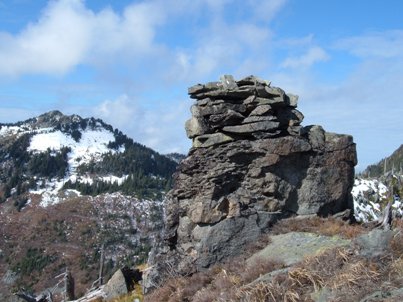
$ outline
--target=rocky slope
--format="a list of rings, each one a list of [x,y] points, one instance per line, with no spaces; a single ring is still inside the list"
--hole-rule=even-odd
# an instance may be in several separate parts
[[[76,281],[76,295],[82,295],[98,277],[99,261],[102,245],[105,253],[105,280],[120,266],[146,262],[150,246],[162,227],[162,193],[170,186],[171,176],[176,166],[176,162],[152,150],[134,142],[118,130],[100,120],[92,118],[85,119],[76,115],[66,116],[56,110],[16,124],[0,124],[0,301],[11,301],[11,292],[23,287],[37,293],[49,288],[59,292],[60,287],[54,287],[60,280],[54,279],[68,267]]]
[[[224,263],[218,263],[210,268],[189,276],[173,275],[158,288],[146,297],[145,302],[168,302],[190,301],[194,302],[215,301],[251,301],[255,302],[266,301],[306,301],[325,302],[329,301],[360,302],[376,302],[380,301],[399,302],[403,300],[403,232],[401,220],[395,222],[392,230],[368,229],[358,224],[353,225],[336,218],[299,217],[282,220],[272,227],[269,234],[262,235],[257,242],[242,249],[242,255],[228,258]]]
[[[188,157],[181,162],[174,177],[175,183],[166,200],[166,215],[163,241],[153,251],[149,260],[151,267],[144,285],[146,289],[156,286],[171,274],[189,274],[200,271],[239,253],[248,244],[253,242],[277,220],[293,215],[308,215],[312,214],[327,215],[354,208],[350,192],[353,185],[356,158],[355,145],[351,136],[325,132],[320,126],[301,127],[303,116],[296,108],[298,97],[289,94],[265,81],[252,76],[236,81],[230,76],[223,76],[220,81],[189,87],[189,94],[197,102],[191,107],[192,117],[185,125],[188,137],[192,139],[193,145]]]

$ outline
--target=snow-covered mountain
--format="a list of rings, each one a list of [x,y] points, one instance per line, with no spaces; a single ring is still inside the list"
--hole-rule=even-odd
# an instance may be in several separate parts
[[[28,192],[41,195],[43,200],[42,206],[56,203],[61,200],[59,194],[62,189],[69,190],[69,195],[94,194],[117,191],[129,186],[135,190],[125,193],[142,194],[151,197],[158,194],[170,184],[170,178],[176,167],[175,161],[133,141],[118,130],[98,119],[90,118],[84,119],[77,115],[67,116],[58,111],[53,111],[31,119],[14,124],[0,124],[0,163],[2,170],[0,177],[4,192],[2,201],[13,195]]]
[[[36,291],[55,287],[55,278],[69,268],[76,280],[77,295],[82,295],[98,277],[100,251],[105,250],[105,279],[119,267],[145,262],[150,247],[162,228],[162,203],[164,192],[171,187],[171,175],[175,171],[177,163],[166,156],[135,142],[120,131],[98,119],[81,117],[77,115],[67,116],[58,111],[52,111],[31,119],[13,124],[0,124],[0,301],[10,301],[12,289],[29,288]]]

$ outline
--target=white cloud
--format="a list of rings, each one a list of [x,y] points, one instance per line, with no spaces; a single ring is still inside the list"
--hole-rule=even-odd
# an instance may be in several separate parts
[[[280,10],[284,7],[288,0],[249,0],[248,2],[249,4],[253,9],[256,17],[264,21],[269,22],[277,16]]]
[[[187,152],[190,146],[190,140],[186,139],[184,128],[184,121],[190,117],[189,108],[192,103],[188,100],[179,101],[177,100],[172,100],[169,105],[159,103],[155,104],[150,109],[145,107],[146,102],[141,99],[126,95],[122,95],[114,100],[106,100],[92,110],[92,114],[119,129],[136,141],[154,149],[162,153],[177,152]]]
[[[403,79],[403,61],[400,53],[395,53],[393,57],[386,57],[381,53],[376,56],[377,50],[368,55],[364,54],[353,64],[352,71],[341,80],[329,81],[330,77],[323,75],[319,76],[307,69],[297,69],[291,74],[283,70],[282,74],[277,74],[272,78],[274,85],[278,85],[291,93],[299,94],[299,108],[305,115],[304,125],[313,124],[322,125],[326,130],[331,132],[352,134],[357,145],[360,170],[364,169],[367,165],[372,164],[389,155],[403,142],[403,133],[400,128],[402,120],[401,115],[403,104],[401,98],[403,91],[402,85]],[[353,37],[358,42],[349,46],[348,52],[366,48],[359,41],[368,41],[365,34],[361,38]],[[326,74],[336,74],[340,72],[338,64],[328,64]],[[384,38],[379,35],[381,40],[388,39],[386,34]],[[399,42],[394,47],[399,49]]]
[[[224,73],[232,73],[236,76],[244,73],[249,74],[266,67],[269,60],[269,44],[272,38],[272,32],[268,26],[260,26],[255,24],[249,20],[237,23],[233,23],[223,18],[220,19],[216,18],[205,28],[198,32],[198,39],[191,48],[178,50],[176,54],[176,65],[172,67],[174,74],[181,74],[180,80],[186,79],[192,81],[199,81],[213,77],[215,78]],[[266,44],[268,47],[261,47]]]
[[[0,74],[16,76],[27,73],[63,74],[83,63],[98,63],[112,56],[117,60],[121,55],[130,56],[152,52],[159,48],[154,43],[156,27],[164,22],[163,8],[154,2],[144,2],[127,6],[121,16],[110,9],[104,9],[97,14],[86,8],[82,0],[60,0],[49,4],[43,11],[38,21],[30,24],[19,33],[15,35],[0,31]]]
[[[340,40],[335,43],[335,46],[337,49],[346,50],[356,56],[363,58],[371,58],[375,57],[380,58],[384,58],[403,57],[403,30],[388,30],[390,31],[368,33],[361,36],[350,37]]]
[[[319,47],[315,46],[308,49],[307,52],[302,55],[298,57],[290,57],[285,59],[281,65],[282,67],[289,68],[305,68],[309,67],[318,62],[321,62],[329,60],[329,56],[326,52],[326,51]]]
[[[279,48],[280,47],[285,47],[289,48],[302,47],[312,45],[312,44],[314,41],[314,36],[313,34],[309,34],[309,35],[301,37],[288,38],[278,41]]]

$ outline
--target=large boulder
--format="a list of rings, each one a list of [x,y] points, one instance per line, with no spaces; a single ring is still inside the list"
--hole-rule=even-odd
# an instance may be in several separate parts
[[[329,133],[319,126],[300,127],[303,116],[296,108],[298,97],[291,95],[263,80],[252,76],[236,81],[231,77],[222,77],[223,81],[197,85],[189,88],[189,94],[197,101],[192,107],[192,118],[202,119],[209,133],[191,135],[194,144],[187,158],[181,162],[174,176],[174,187],[166,196],[165,223],[163,238],[152,250],[149,260],[150,268],[144,282],[146,290],[162,282],[167,276],[187,274],[202,270],[241,252],[245,246],[257,240],[261,234],[268,231],[271,225],[280,219],[294,215],[331,215],[347,209],[353,210],[351,191],[353,184],[356,161],[355,145],[351,136]]]

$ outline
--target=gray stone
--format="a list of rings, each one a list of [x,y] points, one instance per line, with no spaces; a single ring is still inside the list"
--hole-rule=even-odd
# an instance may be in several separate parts
[[[218,98],[225,99],[242,100],[254,94],[255,88],[251,87],[244,86],[237,89],[231,90],[224,90],[220,89],[203,92],[196,94],[191,94],[190,97],[193,98],[197,99],[210,98],[216,99]]]
[[[274,107],[284,106],[285,105],[284,98],[280,96],[273,96],[269,98],[256,97],[254,101],[257,105],[271,105]]]
[[[222,83],[220,82],[215,81],[213,82],[209,82],[204,85],[205,90],[210,91],[218,90],[219,89],[223,87]]]
[[[128,290],[125,278],[123,273],[120,269],[114,273],[112,277],[107,283],[104,287],[104,291],[106,300],[111,300],[120,296],[128,293]]]
[[[269,97],[278,96],[284,97],[285,93],[281,88],[276,87],[272,87],[266,86],[265,89],[269,96]]]
[[[190,109],[190,111],[192,115],[192,117],[201,117],[202,115],[200,111],[200,108],[202,108],[197,105],[192,105]]]
[[[223,87],[221,82],[209,82],[204,85],[200,84],[195,85],[189,88],[188,89],[188,94],[190,94],[193,99],[195,95],[198,95],[204,93],[221,89]]]
[[[301,136],[302,132],[302,127],[300,126],[289,126],[287,129],[287,131],[290,135],[297,136],[297,137]]]
[[[230,133],[246,134],[261,131],[270,131],[278,129],[279,125],[280,125],[279,122],[271,121],[261,121],[263,122],[258,122],[252,123],[233,126],[227,126],[223,128],[223,131]]]
[[[263,86],[270,86],[271,81],[267,81],[259,78],[255,76],[251,75],[252,76],[248,76],[236,82],[238,85],[239,86],[251,85],[255,85],[259,84]]]
[[[229,109],[230,110],[235,111],[240,113],[244,113],[246,110],[246,108],[244,104],[219,104],[215,105],[203,107],[200,107],[200,115],[205,116],[221,114],[227,113]]]
[[[195,94],[200,93],[204,91],[204,85],[200,84],[197,84],[189,88],[188,89],[188,94]]]
[[[211,99],[209,98],[203,98],[205,99],[197,100],[197,104],[200,106],[204,106],[208,104],[210,101],[211,103]]]
[[[324,129],[320,126],[316,125],[312,126],[305,127],[303,131],[307,133],[307,136],[311,145],[313,150],[324,150],[325,146],[325,133]]]
[[[366,257],[373,258],[385,254],[390,248],[390,244],[396,232],[390,230],[374,229],[368,233],[360,236],[356,238],[354,242],[360,249],[360,254]]]
[[[242,124],[252,123],[266,121],[277,121],[277,118],[274,116],[270,116],[270,115],[268,116],[250,116],[244,119],[243,118]]]
[[[298,104],[298,99],[299,99],[298,95],[291,94],[287,93],[286,101],[287,105],[291,107],[296,108]]]
[[[214,115],[210,115],[209,120],[210,124],[213,129],[220,128],[230,125],[235,125],[241,123],[244,119],[245,117],[241,114],[240,113],[230,109],[228,109],[227,112],[220,114]]]
[[[259,105],[261,106],[257,106],[249,115],[250,116],[261,116],[269,113],[272,112],[272,107],[269,105]]]
[[[232,75],[224,75],[220,77],[220,79],[225,90],[226,89],[237,89],[238,87]]]
[[[257,215],[252,215],[248,217],[240,217],[237,219],[232,218],[223,220],[216,224],[207,231],[200,242],[199,250],[204,252],[206,256],[197,258],[196,264],[200,269],[209,267],[213,264],[221,261],[238,252],[245,244],[247,242],[256,240],[260,234],[259,228],[257,225]]]
[[[280,135],[282,131],[280,130],[272,130],[270,131],[259,131],[251,133],[251,136],[257,139],[263,139],[272,138],[276,137]]]
[[[221,133],[214,133],[212,134],[208,134],[199,136],[194,138],[193,141],[193,147],[196,148],[205,148],[221,144],[230,142],[234,140],[231,136]]]
[[[192,117],[192,118],[186,121],[185,126],[186,133],[189,138],[193,138],[207,133],[209,132],[209,129],[207,125],[201,117]]]
[[[285,128],[289,126],[298,126],[303,120],[304,119],[304,115],[299,111],[290,107],[282,107],[277,110],[277,117],[283,127]]]
[[[312,257],[324,251],[324,250],[339,247],[350,245],[350,240],[342,239],[337,236],[329,237],[310,233],[300,232],[291,232],[284,234],[271,236],[271,242],[267,247],[251,256],[246,262],[250,264],[258,259],[278,261],[288,266],[301,262],[307,257]]]
[[[244,101],[243,99],[243,104],[248,105],[252,105],[250,104],[256,103],[256,97],[255,95],[252,95],[248,96]]]

